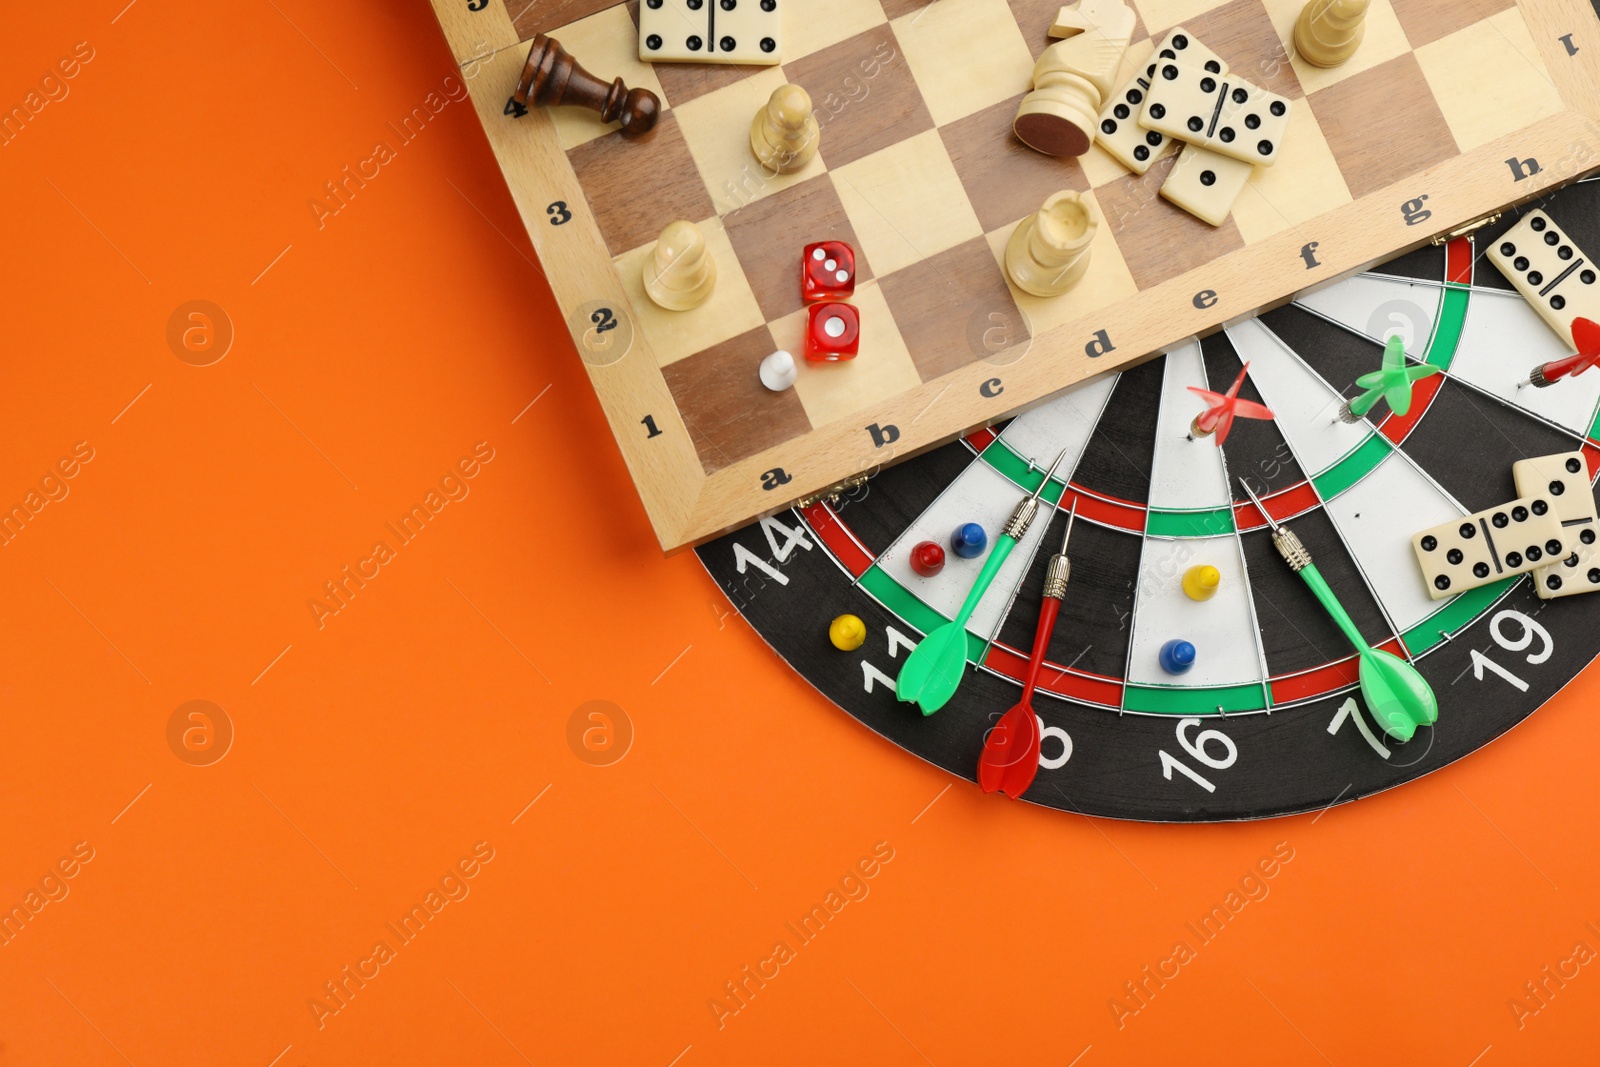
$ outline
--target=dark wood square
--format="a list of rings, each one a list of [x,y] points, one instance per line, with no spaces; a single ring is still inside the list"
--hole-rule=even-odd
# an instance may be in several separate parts
[[[884,24],[784,66],[791,82],[800,84],[810,93],[821,129],[820,150],[829,167],[840,167],[933,127],[933,123],[898,40],[889,26]]]
[[[871,279],[872,272],[830,178],[823,174],[742,207],[722,218],[738,260],[766,320],[772,321],[802,309],[801,260],[804,245],[826,240],[846,241],[856,253],[857,286]]]
[[[1245,247],[1231,215],[1220,227],[1213,227],[1159,197],[1159,190],[1178,158],[1176,152],[1153,164],[1144,176],[1127,175],[1094,190],[1106,225],[1110,227],[1135,282],[1142,291]]]
[[[1043,51],[1061,39],[1048,37],[1048,31],[1063,4],[1060,0],[1007,0],[1014,18],[1032,54],[1036,60]],[[1136,6],[1130,2],[1136,17],[1134,31],[1129,43],[1136,43],[1149,36]]]
[[[774,393],[759,382],[759,363],[778,348],[768,328],[763,326],[662,368],[664,378],[688,430],[704,470],[708,475],[813,429],[793,388]]]
[[[1517,0],[1391,0],[1391,5],[1411,46],[1415,48],[1423,46],[1514,6]]]
[[[927,7],[939,0],[881,0],[881,5],[887,17],[891,20]],[[871,2],[871,0],[858,0],[858,2]]]
[[[1037,211],[1048,196],[1065,189],[1087,191],[1090,183],[1077,159],[1052,158],[1029,148],[1017,140],[1011,129],[1022,97],[1018,96],[940,128],[939,133],[984,231],[992,231]]]
[[[669,111],[662,115],[655,129],[642,137],[627,138],[618,130],[574,148],[567,154],[613,257],[657,238],[662,228],[678,218],[698,223],[715,215],[715,209],[674,115]]]
[[[613,6],[616,0],[504,0],[505,10],[520,40],[526,41],[538,33],[548,33]],[[631,6],[637,10],[637,2]]]
[[[1353,197],[1359,198],[1460,153],[1459,149],[1414,56],[1409,53],[1312,94],[1307,99]]]
[[[1288,53],[1261,0],[1234,0],[1183,22],[1184,26],[1214,52],[1230,64],[1231,74],[1260,87],[1291,99],[1300,99],[1304,92],[1289,60]]]
[[[1013,347],[1030,340],[1025,322],[1012,297],[1001,269],[984,238],[978,237],[879,279],[879,286],[924,383],[983,358],[993,359],[998,353],[984,348],[983,339],[989,322],[1019,323],[1009,335]]]

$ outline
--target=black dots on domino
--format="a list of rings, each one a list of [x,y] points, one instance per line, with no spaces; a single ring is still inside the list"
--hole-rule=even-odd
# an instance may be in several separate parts
[[[1546,542],[1544,547],[1547,554],[1553,557],[1559,556],[1563,547],[1562,542],[1558,539],[1551,539]]]
[[[723,10],[728,11],[734,11],[737,5],[737,0],[720,0],[720,5]]]
[[[1535,232],[1543,232],[1547,227],[1547,223],[1545,219],[1541,217],[1535,217],[1530,223],[1530,228]]]
[[[1209,187],[1214,185],[1217,179],[1215,172],[1209,169],[1202,171],[1199,177],[1200,183],[1204,186]]]
[[[691,51],[699,51],[702,47],[703,43],[702,38],[696,35],[692,35],[687,39],[686,44],[687,48]]]
[[[1588,581],[1592,584],[1600,585],[1600,568],[1591,568],[1587,574]]]
[[[1215,78],[1209,76],[1202,79],[1200,86],[1202,91],[1209,94],[1215,92],[1218,84]]]
[[[1475,523],[1463,523],[1458,529],[1458,534],[1464,539],[1471,539],[1475,537],[1478,531]]]
[[[1441,591],[1448,590],[1451,585],[1451,581],[1449,577],[1444,575],[1435,576],[1434,582],[1435,588]]]
[[[1549,483],[1548,488],[1549,493],[1553,496],[1559,496],[1564,494],[1565,487],[1563,482],[1557,480]],[[1541,510],[1540,514],[1544,514]]]
[[[1529,508],[1519,505],[1512,507],[1512,518],[1519,523],[1526,522],[1530,516],[1530,512]],[[1544,503],[1540,500],[1538,503]]]
[[[1437,538],[1431,535],[1427,535],[1422,538],[1420,542],[1420,547],[1426,552],[1431,552],[1436,550],[1438,546]]]
[[[1596,539],[1596,533],[1592,528],[1583,530],[1579,536],[1580,541],[1586,545],[1591,545],[1595,543]]]
[[[1473,571],[1474,575],[1479,579],[1488,578],[1490,571],[1489,564],[1481,562],[1474,566]]]
[[[723,36],[720,41],[720,46],[724,52],[732,52],[736,50],[737,46],[736,40],[730,36]],[[728,1],[724,0],[725,4]]]
[[[1166,114],[1166,110],[1165,106],[1159,103],[1152,103],[1149,109],[1151,117],[1158,120],[1163,119]]]
[[[1566,305],[1566,301],[1564,297],[1559,295],[1553,295],[1550,299],[1550,306],[1555,310],[1559,311],[1564,309]]]
[[[1102,133],[1108,136],[1115,134],[1118,128],[1118,123],[1113,119],[1107,119],[1101,123],[1100,129]]]
[[[1507,566],[1514,568],[1518,568],[1522,566],[1523,562],[1523,557],[1519,552],[1511,551],[1506,554],[1505,559]]]
[[[1134,158],[1140,162],[1144,162],[1148,160],[1150,156],[1150,151],[1148,147],[1144,145],[1139,145],[1134,148],[1133,153]]]
[[[1530,545],[1525,550],[1527,562],[1538,562],[1543,556],[1543,551],[1538,545]]]
[[[658,35],[652,34],[647,37],[646,42],[647,47],[653,51],[658,50],[663,46],[663,39]]]
[[[1185,50],[1189,47],[1190,41],[1186,34],[1175,34],[1169,42],[1172,48],[1179,50]]]
[[[1464,560],[1464,556],[1460,549],[1456,548],[1452,548],[1447,552],[1446,557],[1447,561],[1452,565],[1460,565]]]
[[[1582,468],[1582,463],[1577,457],[1569,457],[1565,462],[1564,466],[1568,473],[1577,474]]]
[[[1192,132],[1198,133],[1203,131],[1205,124],[1203,119],[1199,116],[1191,116],[1186,123],[1188,129]]]
[[[760,0],[760,6],[763,11],[770,13],[777,9],[777,0]]]
[[[1552,591],[1557,591],[1561,589],[1563,582],[1560,576],[1552,574],[1547,577],[1546,582],[1547,588]]]

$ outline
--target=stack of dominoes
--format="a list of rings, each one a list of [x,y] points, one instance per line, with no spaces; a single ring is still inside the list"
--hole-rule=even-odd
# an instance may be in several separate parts
[[[1160,189],[1161,196],[1213,226],[1221,225],[1256,168],[1275,164],[1288,124],[1292,101],[1229,74],[1229,65],[1182,27],[1171,29],[1142,73],[1127,83],[1100,114],[1096,140],[1103,149],[1136,174],[1143,175],[1159,159],[1181,143],[1182,152]]]
[[[1599,524],[1589,469],[1581,451],[1519,461],[1512,466],[1517,500],[1415,534],[1412,542],[1431,597],[1440,600],[1515,575],[1533,572],[1539,598],[1553,599],[1600,590],[1600,555],[1595,546]]]

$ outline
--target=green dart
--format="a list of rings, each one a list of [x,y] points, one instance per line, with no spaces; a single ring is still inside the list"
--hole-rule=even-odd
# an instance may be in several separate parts
[[[1241,484],[1272,530],[1274,545],[1291,568],[1298,573],[1334,621],[1359,653],[1359,684],[1361,692],[1374,718],[1390,736],[1400,741],[1410,741],[1418,726],[1434,723],[1438,718],[1437,701],[1427,682],[1410,663],[1368,644],[1313,562],[1310,554],[1296,535],[1271,517],[1260,500],[1241,477]]]
[[[1430,364],[1407,365],[1404,349],[1404,340],[1396,335],[1386,342],[1382,369],[1357,378],[1356,385],[1365,392],[1346,402],[1340,413],[1341,421],[1352,423],[1369,413],[1380,398],[1387,400],[1390,409],[1396,416],[1405,416],[1409,411],[1412,400],[1412,383],[1440,372],[1441,368]]]
[[[1017,506],[997,540],[955,619],[933,630],[914,649],[899,673],[895,690],[899,700],[918,704],[924,715],[931,715],[945,705],[957,691],[965,672],[967,643],[966,624],[1013,549],[1022,538],[1038,511],[1040,497],[1067,453],[1064,449],[1046,473],[1038,489]]]

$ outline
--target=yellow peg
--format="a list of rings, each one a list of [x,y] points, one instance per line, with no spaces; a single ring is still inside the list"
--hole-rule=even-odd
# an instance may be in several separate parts
[[[852,614],[844,614],[835,618],[829,626],[829,639],[836,648],[847,652],[856,650],[866,641],[867,632],[863,620]]]
[[[1207,601],[1214,596],[1220,584],[1221,576],[1217,568],[1207,565],[1198,565],[1188,569],[1183,576],[1182,585],[1187,596],[1196,601]]]

